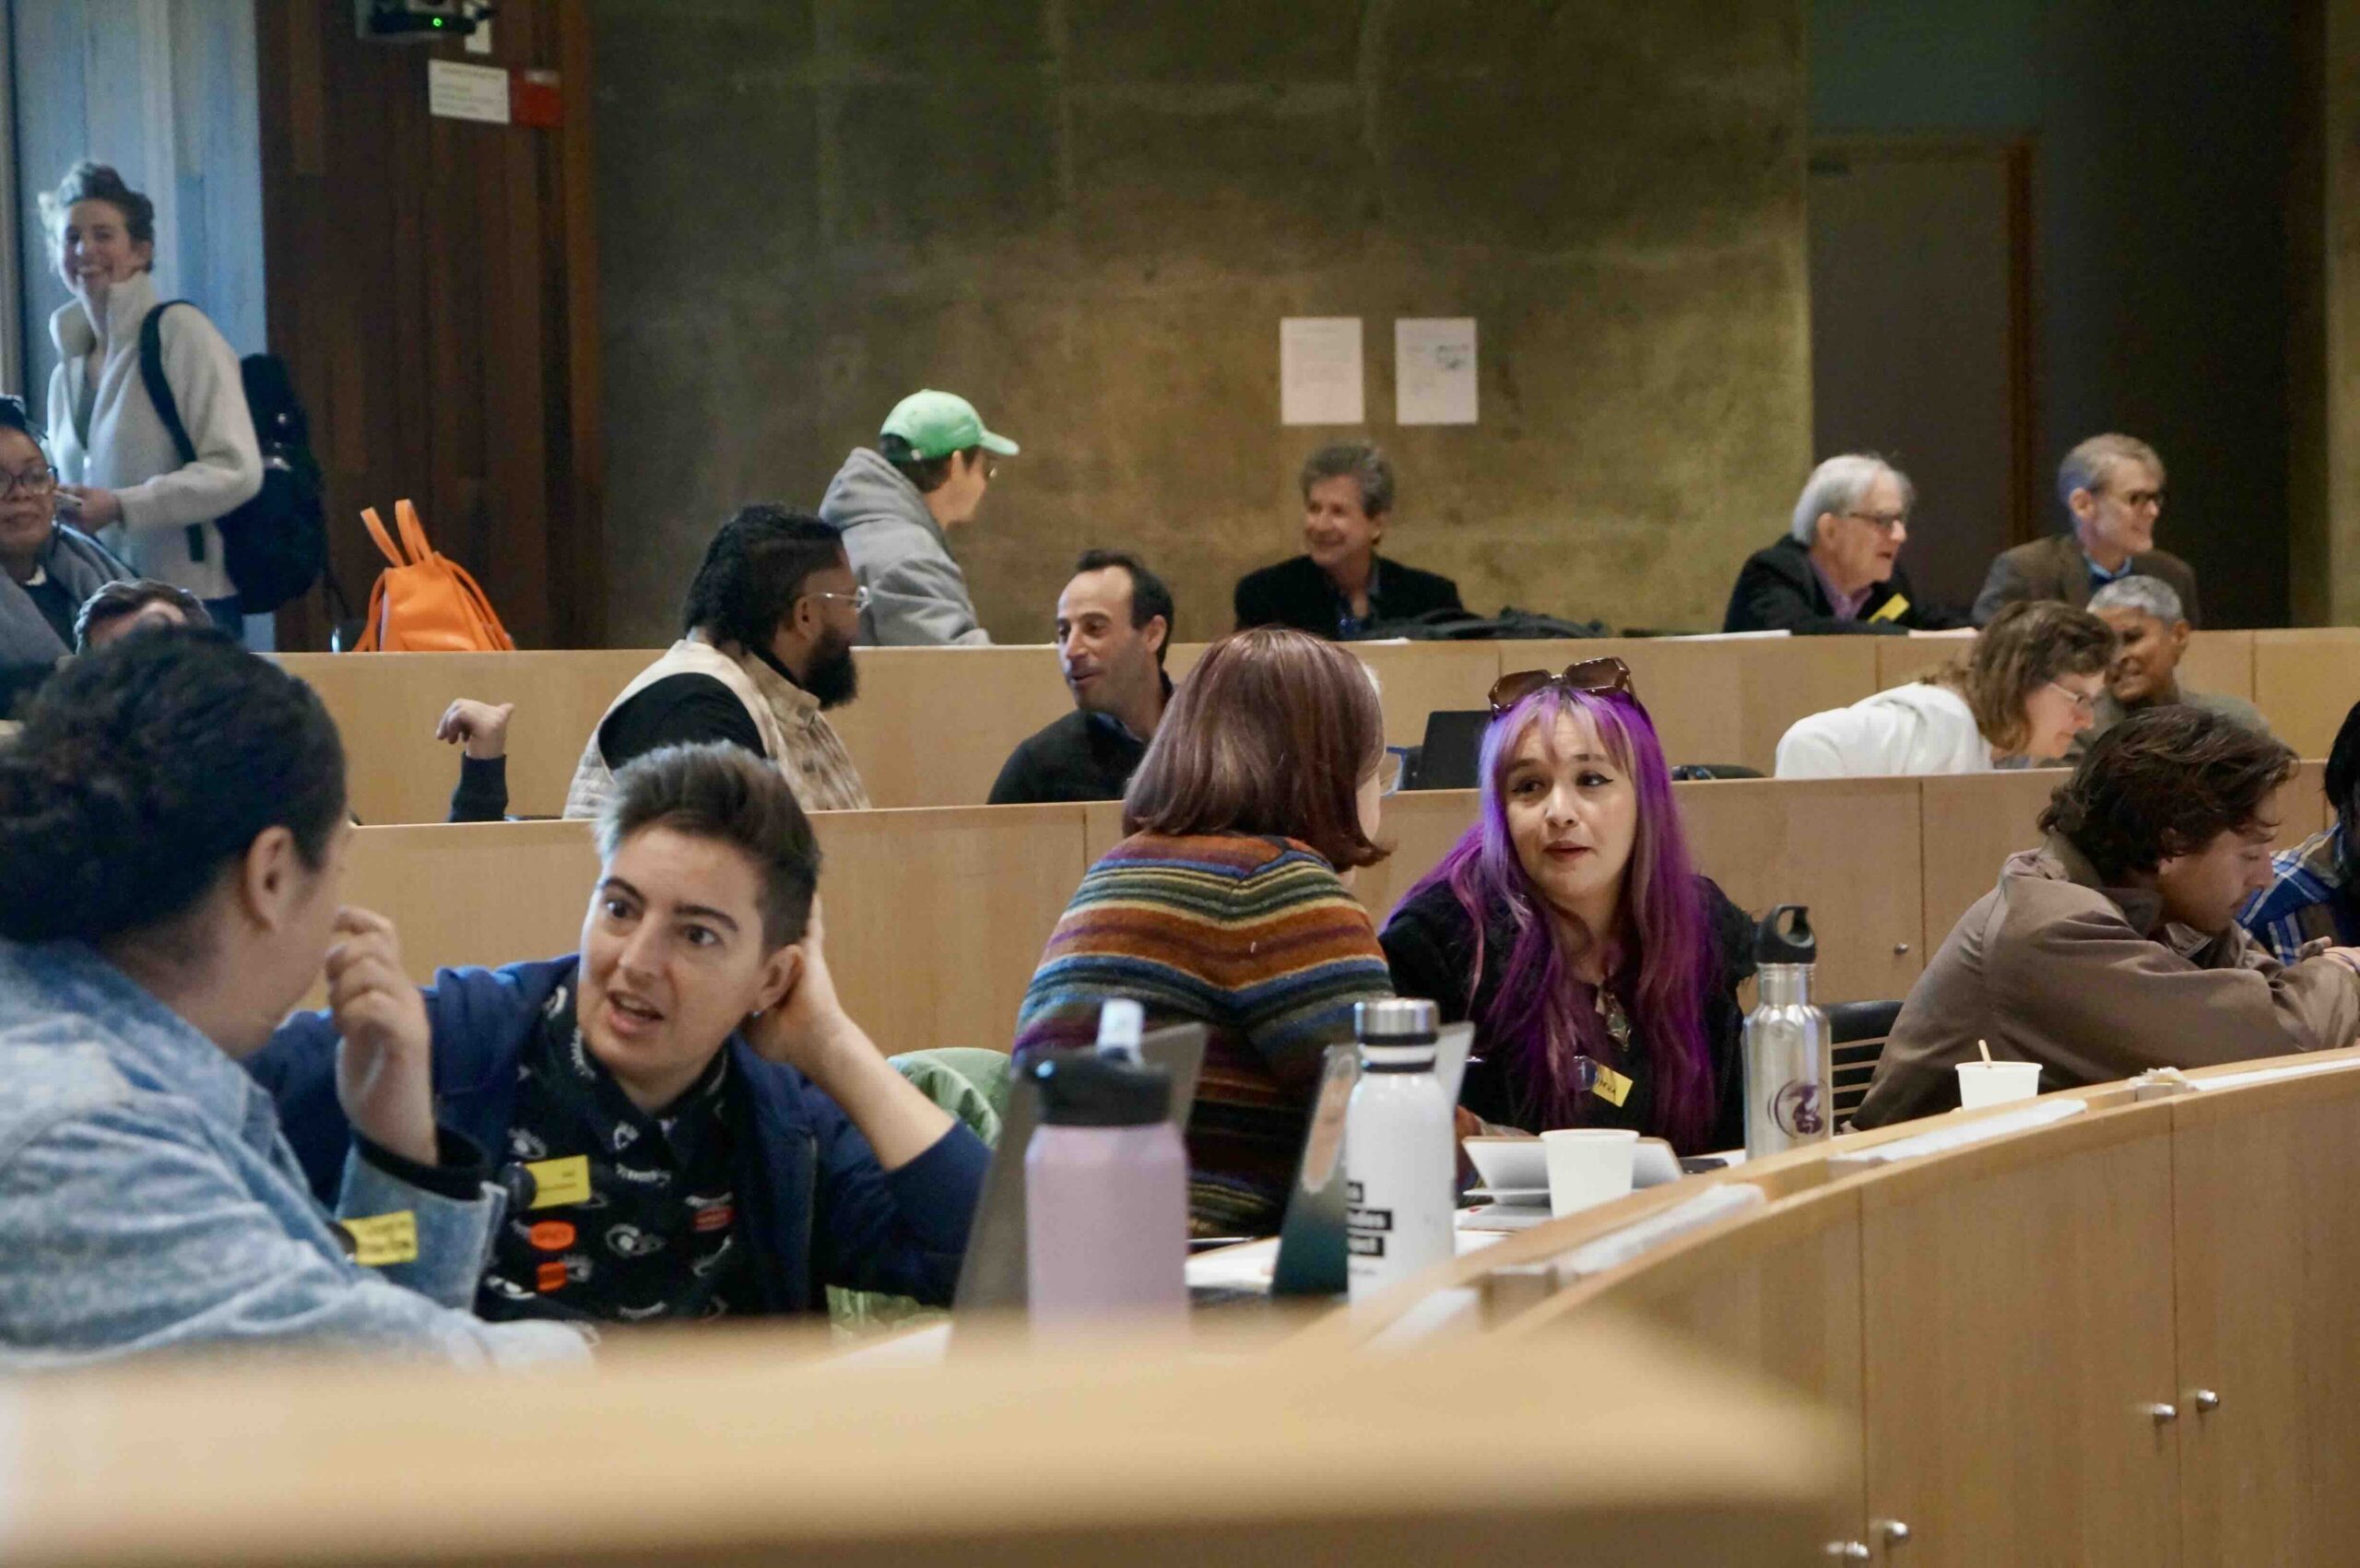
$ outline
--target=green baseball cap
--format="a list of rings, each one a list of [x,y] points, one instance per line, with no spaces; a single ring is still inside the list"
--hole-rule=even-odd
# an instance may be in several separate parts
[[[923,389],[903,399],[891,412],[882,425],[879,437],[893,436],[907,443],[918,459],[933,459],[977,446],[1001,455],[1015,455],[1021,450],[1015,442],[986,430],[974,406],[952,393]]]

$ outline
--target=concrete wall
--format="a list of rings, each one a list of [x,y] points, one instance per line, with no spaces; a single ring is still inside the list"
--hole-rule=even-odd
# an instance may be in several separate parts
[[[2051,479],[2061,455],[2083,436],[2116,428],[2147,439],[2166,460],[2170,496],[2158,539],[2196,567],[2210,626],[2284,625],[2289,611],[2290,408],[2296,393],[2289,360],[2290,244],[2289,205],[2304,106],[2298,82],[2298,5],[2220,6],[2215,0],[2154,0],[2132,11],[2102,0],[1811,0],[1811,126],[1815,133],[1974,133],[2034,138],[2036,468]],[[2059,526],[2064,517],[2048,488],[2044,518]]]
[[[1715,626],[1741,555],[1774,536],[1809,460],[1802,13],[1799,0],[1681,0],[1640,8],[1595,0],[596,0],[596,129],[609,464],[610,637],[620,643],[663,637],[711,527],[746,499],[815,503],[832,470],[901,395],[924,383],[962,391],[1027,450],[1005,467],[979,523],[954,540],[997,639],[1043,639],[1071,555],[1093,543],[1137,546],[1174,583],[1185,638],[1225,629],[1234,577],[1300,548],[1294,471],[1314,444],[1354,432],[1280,426],[1277,330],[1286,314],[1365,317],[1369,433],[1396,454],[1403,489],[1388,548],[1459,578],[1466,598],[1642,625]],[[1458,313],[1480,318],[1481,425],[1407,430],[1393,424],[1392,320]]]

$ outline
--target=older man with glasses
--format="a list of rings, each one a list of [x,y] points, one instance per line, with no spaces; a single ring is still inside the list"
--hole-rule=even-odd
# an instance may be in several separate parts
[[[1976,625],[1987,625],[2009,603],[2049,599],[2085,608],[2099,588],[2133,575],[2160,579],[2173,590],[2190,626],[2201,626],[2194,572],[2182,559],[2154,548],[2154,533],[2165,498],[2164,465],[2153,447],[2126,434],[2106,433],[2083,441],[2066,455],[2059,470],[2058,493],[2070,516],[2067,531],[2004,552],[1995,560],[1972,611]]]
[[[2191,690],[2179,678],[2179,666],[2190,644],[2191,630],[2177,594],[2162,579],[2132,575],[2106,584],[2093,596],[2087,608],[2112,628],[2118,639],[2114,658],[2106,673],[2106,690],[2097,701],[2094,726],[2078,739],[2068,760],[2074,760],[2103,734],[2130,715],[2155,707],[2184,704],[2212,711],[2264,737],[2272,735],[2266,720],[2253,704],[2231,694]]]
[[[1748,559],[1734,586],[1723,626],[1725,632],[1783,630],[1800,634],[1902,633],[1916,630],[1951,630],[1965,624],[1958,616],[1919,601],[1896,559],[1906,538],[1915,489],[1905,474],[1872,454],[1847,454],[1825,460],[1810,476],[1793,510],[1788,536]]]

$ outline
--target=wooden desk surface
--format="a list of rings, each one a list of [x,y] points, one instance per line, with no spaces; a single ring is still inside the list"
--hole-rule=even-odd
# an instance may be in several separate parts
[[[1727,1373],[1651,1331],[1602,1324],[1583,1356],[1536,1360],[1499,1345],[1386,1359],[1291,1354],[1213,1361],[1145,1350],[1044,1359],[985,1353],[915,1371],[808,1364],[809,1339],[760,1328],[640,1339],[591,1372],[507,1377],[335,1362],[156,1366],[25,1385],[2,1407],[18,1440],[0,1469],[0,1554],[18,1568],[195,1564],[738,1564],[778,1561],[833,1564],[1266,1564],[1560,1561],[1574,1539],[1586,1560],[1763,1564],[1809,1562],[1854,1435],[1797,1397]]]

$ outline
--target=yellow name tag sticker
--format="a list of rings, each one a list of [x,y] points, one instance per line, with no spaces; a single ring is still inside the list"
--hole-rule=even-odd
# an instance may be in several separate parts
[[[1867,619],[1872,622],[1897,619],[1909,609],[1911,604],[1904,595],[1896,594]]]
[[[523,1168],[535,1178],[535,1195],[528,1208],[534,1209],[583,1203],[591,1197],[590,1168],[586,1155],[575,1156],[529,1162]]]
[[[1620,1107],[1623,1105],[1633,1087],[1633,1079],[1600,1063],[1598,1067],[1592,1092],[1598,1097],[1613,1106]]]
[[[343,1220],[338,1222],[351,1244],[353,1260],[364,1267],[381,1267],[415,1261],[420,1254],[414,1211],[404,1210],[380,1215]]]

